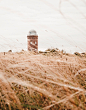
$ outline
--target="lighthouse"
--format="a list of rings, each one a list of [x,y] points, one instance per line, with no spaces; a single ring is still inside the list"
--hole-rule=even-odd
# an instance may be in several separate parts
[[[28,46],[27,46],[29,51],[33,51],[38,52],[38,36],[36,31],[34,30],[29,31],[29,34],[27,36],[27,38]]]

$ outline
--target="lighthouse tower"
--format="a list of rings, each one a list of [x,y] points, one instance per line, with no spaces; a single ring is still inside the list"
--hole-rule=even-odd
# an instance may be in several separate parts
[[[38,52],[38,36],[35,30],[31,30],[30,32],[29,30],[29,35],[27,35],[28,48],[29,51],[33,51]]]

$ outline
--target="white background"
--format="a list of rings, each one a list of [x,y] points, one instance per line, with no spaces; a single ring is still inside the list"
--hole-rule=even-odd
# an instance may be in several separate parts
[[[29,31],[33,29],[37,31],[39,38],[39,50],[44,50],[48,48],[59,48],[60,50],[63,49],[67,52],[71,52],[72,53],[76,51],[81,52],[86,52],[86,0],[0,0],[0,51],[7,51],[10,49],[14,51],[19,51],[23,49],[27,50],[27,35]]]

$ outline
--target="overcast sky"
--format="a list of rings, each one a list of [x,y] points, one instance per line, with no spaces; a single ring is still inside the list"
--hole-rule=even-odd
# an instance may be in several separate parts
[[[63,49],[68,52],[73,52],[77,51],[82,52],[86,52],[86,0],[0,0],[0,51],[7,51],[10,49],[12,49],[14,51],[19,51],[23,49],[27,50],[27,35],[29,31],[33,29],[37,31],[39,39],[39,50],[43,50],[49,48],[59,48],[60,50]]]

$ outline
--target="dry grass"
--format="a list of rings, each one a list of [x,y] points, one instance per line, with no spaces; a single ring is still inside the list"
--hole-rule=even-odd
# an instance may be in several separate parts
[[[37,54],[23,51],[18,53],[18,52],[15,53],[9,52],[4,55],[4,53],[0,53],[0,109],[3,110],[30,110],[68,110],[85,110],[86,104],[86,57],[80,57],[75,55],[67,54],[68,55],[61,53],[63,52],[59,52],[58,55],[55,53],[51,54],[47,53],[43,55],[43,53]]]

